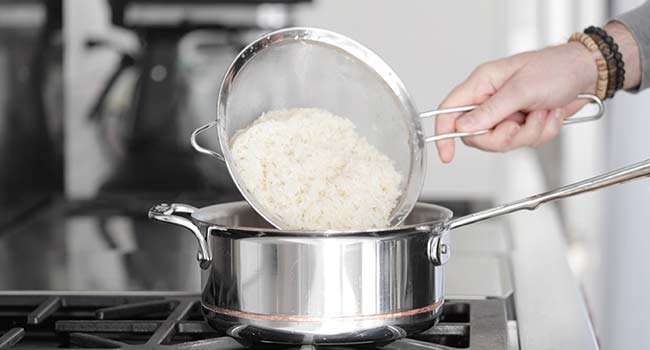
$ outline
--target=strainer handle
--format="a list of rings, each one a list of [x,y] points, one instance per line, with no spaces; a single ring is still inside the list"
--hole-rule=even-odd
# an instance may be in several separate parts
[[[604,102],[598,97],[591,94],[579,94],[576,99],[585,99],[590,101],[590,103],[594,104],[598,107],[598,111],[594,114],[580,117],[574,115],[564,120],[562,125],[567,125],[585,122],[598,120],[604,115],[605,111]],[[466,112],[476,109],[479,105],[471,105],[469,106],[453,107],[425,112],[420,114],[420,118],[425,118],[436,117],[442,114]],[[488,133],[491,130],[480,130],[482,131],[470,132],[459,132],[436,135],[430,136],[425,138],[425,142],[432,142],[454,138],[480,135]]]
[[[213,121],[198,128],[192,132],[190,140],[192,147],[197,151],[201,153],[206,154],[219,159],[219,160],[224,161],[224,158],[222,154],[206,148],[198,144],[197,138],[200,133],[213,127],[216,125],[216,121]]]

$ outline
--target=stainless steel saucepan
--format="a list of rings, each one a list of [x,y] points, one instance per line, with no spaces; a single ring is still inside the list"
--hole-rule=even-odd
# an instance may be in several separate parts
[[[389,341],[429,328],[436,322],[443,305],[443,265],[448,261],[451,249],[449,235],[452,229],[523,209],[533,210],[543,203],[650,175],[650,159],[630,166],[548,192],[456,219],[448,208],[419,202],[403,224],[397,227],[365,231],[284,231],[273,228],[245,202],[226,203],[197,209],[183,204],[158,204],[149,211],[149,218],[185,227],[193,233],[199,244],[198,260],[202,271],[202,305],[207,320],[212,326],[233,336],[258,342],[273,342],[291,344],[350,344]]]

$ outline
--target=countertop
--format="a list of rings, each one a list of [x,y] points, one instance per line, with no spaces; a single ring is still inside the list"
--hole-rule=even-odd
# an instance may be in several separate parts
[[[567,258],[567,245],[563,234],[556,202],[540,206],[533,212],[514,213],[504,217],[512,233],[512,250],[509,255],[512,278],[517,323],[521,349],[573,349],[590,350],[599,348],[581,289],[570,268]],[[525,149],[510,153],[504,174],[509,177],[504,180],[507,184],[496,201],[502,203],[547,191],[538,159],[532,150]]]

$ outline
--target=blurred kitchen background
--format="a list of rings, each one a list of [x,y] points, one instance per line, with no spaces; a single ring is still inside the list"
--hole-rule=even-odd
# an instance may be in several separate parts
[[[184,289],[198,287],[198,272],[194,264],[181,264],[195,248],[194,241],[161,224],[154,227],[162,240],[142,241],[130,233],[151,227],[144,214],[154,201],[191,201],[194,206],[240,199],[223,166],[189,149],[190,131],[215,118],[215,95],[226,67],[246,42],[267,31],[291,25],[315,26],[337,31],[360,41],[380,55],[401,77],[420,110],[432,109],[480,63],[509,54],[565,42],[570,33],[639,5],[641,0],[593,0],[385,1],[359,0],[269,1],[258,5],[257,1],[0,0],[0,261],[0,289]],[[650,294],[650,183],[641,181],[568,200],[552,207],[567,243],[567,258],[584,295],[602,349],[643,348],[649,346]],[[529,179],[519,167],[533,167],[548,189],[648,158],[650,151],[650,91],[636,95],[621,93],[607,104],[606,118],[596,123],[565,128],[556,141],[537,150],[522,150],[507,154],[488,154],[461,146],[453,165],[440,165],[431,146],[427,180],[422,197],[434,199],[471,198],[499,202],[533,194],[524,190]],[[185,278],[172,282],[156,276],[133,282],[134,270],[150,271],[152,264]],[[164,250],[166,258],[153,262],[149,259]],[[49,218],[62,213],[65,219],[53,223]],[[540,288],[554,288],[541,281]],[[37,236],[21,233],[39,231]]]

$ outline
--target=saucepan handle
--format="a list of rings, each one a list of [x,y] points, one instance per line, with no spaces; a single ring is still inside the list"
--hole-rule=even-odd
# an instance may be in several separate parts
[[[217,125],[216,121],[213,121],[198,128],[192,132],[190,140],[192,147],[197,151],[201,153],[209,155],[218,159],[224,161],[223,155],[219,153],[204,147],[199,144],[197,140],[198,135],[207,130]]]
[[[495,217],[521,210],[534,210],[540,205],[546,202],[600,189],[609,186],[643,177],[650,177],[650,159],[585,180],[572,184],[547,192],[526,198],[497,207],[451,220],[447,223],[446,228],[453,229]]]
[[[432,234],[428,241],[427,248],[427,254],[430,262],[435,266],[440,266],[446,264],[450,258],[450,252],[451,246],[450,241],[449,228],[442,226],[436,226],[432,227],[423,227],[419,230],[430,231]]]
[[[576,99],[584,99],[597,106],[598,110],[593,114],[585,116],[574,115],[565,119],[562,125],[567,125],[585,122],[598,120],[604,115],[605,109],[603,101],[597,96],[590,94],[579,94]],[[441,109],[425,112],[420,114],[420,118],[425,118],[436,117],[442,114],[466,112],[476,109],[479,105],[472,105],[468,106],[464,106]],[[436,135],[426,137],[424,142],[433,142],[453,138],[481,135],[489,132],[491,130],[480,130],[482,131],[470,132],[459,132]]]
[[[176,214],[181,214],[190,215],[197,210],[195,207],[183,204],[162,204],[158,204],[150,209],[148,215],[150,219],[173,224],[186,228],[194,234],[199,246],[199,250],[197,255],[197,259],[201,268],[206,269],[209,267],[212,261],[212,256],[205,238],[201,233],[199,227],[195,225],[192,221],[185,217]]]

